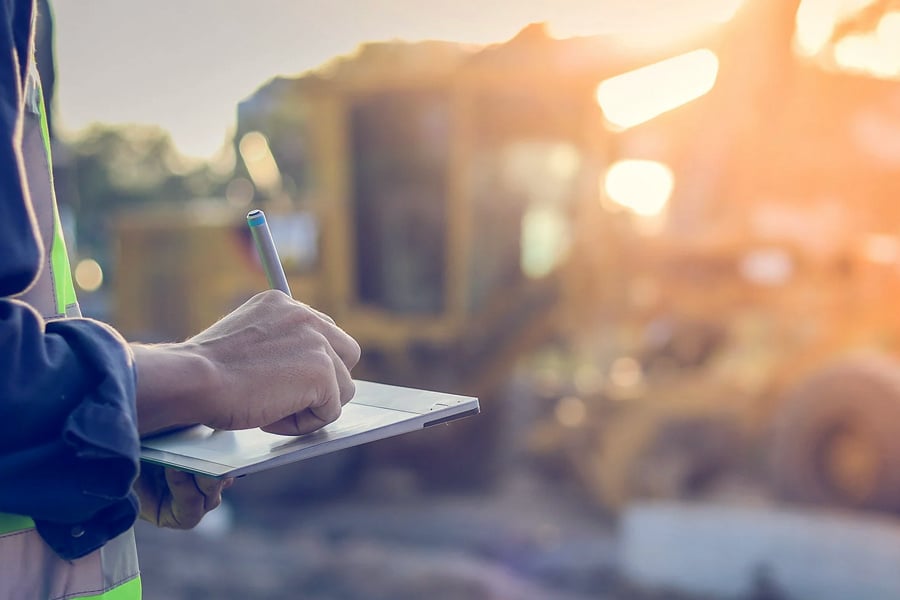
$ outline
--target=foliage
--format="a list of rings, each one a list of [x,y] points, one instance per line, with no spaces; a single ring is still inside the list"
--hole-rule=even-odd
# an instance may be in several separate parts
[[[76,218],[76,242],[80,254],[93,256],[103,264],[109,256],[109,227],[112,219],[123,211],[141,209],[155,205],[178,204],[200,197],[222,197],[225,181],[207,163],[189,160],[179,155],[168,134],[157,127],[132,125],[124,126],[94,125],[73,139],[57,145],[54,152],[58,196],[61,204],[70,206]]]

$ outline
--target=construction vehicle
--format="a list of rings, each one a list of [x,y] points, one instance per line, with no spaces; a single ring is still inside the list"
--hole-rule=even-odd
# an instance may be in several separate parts
[[[434,466],[449,444],[434,433],[416,440],[415,451],[397,451],[396,463],[415,462],[426,476],[451,479],[452,467],[471,474],[488,465],[502,412],[492,398],[498,395],[518,358],[556,331],[562,235],[554,226],[569,220],[588,171],[580,167],[603,125],[592,95],[598,77],[627,67],[572,63],[560,77],[558,61],[566,57],[540,27],[532,27],[507,44],[478,51],[452,43],[376,44],[364,46],[358,55],[297,79],[275,79],[240,106],[235,147],[242,160],[232,189],[253,189],[256,203],[266,209],[294,295],[331,315],[360,342],[364,353],[355,377],[475,395],[483,399],[483,415],[447,429],[454,437],[465,431],[445,469]],[[243,218],[248,205],[199,202],[173,215],[171,208],[122,216],[116,223],[121,268],[117,276],[117,326],[130,337],[148,340],[181,339],[204,327],[265,286]],[[553,94],[533,94],[552,85]],[[515,70],[508,66],[531,57]]]
[[[900,169],[881,130],[898,122],[891,103],[896,84],[882,78],[825,68],[796,54],[794,28],[799,2],[748,0],[735,17],[706,36],[649,52],[627,52],[611,38],[553,39],[536,25],[504,44],[479,49],[439,42],[375,44],[299,78],[273,80],[240,106],[235,146],[242,158],[234,184],[234,205],[195,206],[177,217],[142,214],[119,219],[118,327],[143,339],[178,339],[200,329],[265,285],[242,219],[251,193],[267,209],[295,296],[329,313],[359,340],[365,352],[357,377],[480,395],[486,411],[452,447],[487,463],[506,411],[495,398],[519,364],[539,399],[527,436],[532,451],[566,477],[575,476],[602,506],[614,510],[639,496],[687,497],[704,493],[734,472],[772,482],[780,498],[900,510],[893,416],[900,408],[895,354],[899,211],[890,202]],[[699,47],[717,56],[718,75],[710,92],[670,112],[617,132],[598,102],[598,83]],[[650,160],[668,166],[675,183],[667,207],[648,234],[646,219],[616,205],[600,184],[622,158]],[[413,462],[427,474],[442,450],[441,439],[431,449],[389,448],[393,460]],[[833,363],[859,348],[880,354]]]
[[[562,454],[565,472],[575,472],[602,506],[616,511],[636,497],[697,497],[738,479],[786,500],[897,511],[900,507],[897,483],[898,364],[897,265],[900,213],[892,199],[898,190],[900,167],[895,153],[897,83],[892,78],[825,66],[796,55],[794,25],[799,3],[748,3],[721,46],[714,46],[721,63],[715,89],[689,105],[617,135],[616,144],[631,158],[652,159],[669,165],[679,181],[671,198],[665,228],[652,235],[641,235],[637,216],[601,214],[589,227],[603,231],[608,244],[604,257],[583,247],[573,258],[594,264],[566,270],[578,280],[578,294],[593,302],[599,295],[581,292],[615,282],[599,309],[571,302],[573,328],[594,332],[591,344],[580,334],[580,357],[564,350],[570,376],[547,395],[552,415],[533,437],[537,448]],[[874,2],[861,16],[850,14],[830,41],[834,49],[848,36],[869,34],[892,16],[885,6]]]

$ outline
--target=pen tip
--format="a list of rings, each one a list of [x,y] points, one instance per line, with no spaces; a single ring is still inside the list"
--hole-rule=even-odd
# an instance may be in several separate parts
[[[250,227],[255,227],[260,226],[266,223],[266,219],[263,211],[258,209],[254,209],[248,213],[247,218],[247,222]]]

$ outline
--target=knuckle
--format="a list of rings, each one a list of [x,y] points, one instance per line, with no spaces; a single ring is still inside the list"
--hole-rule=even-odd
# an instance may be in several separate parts
[[[267,289],[258,293],[257,293],[254,299],[261,302],[267,303],[278,302],[278,295],[275,290],[271,289]]]
[[[343,405],[342,403],[338,403],[337,407],[335,409],[328,419],[328,423],[334,422],[338,420],[342,413],[342,409]]]
[[[340,405],[346,405],[355,395],[356,391],[356,387],[354,382],[350,379],[341,389]]]
[[[351,343],[350,346],[350,354],[349,358],[350,362],[347,366],[351,368],[357,365],[361,358],[361,354],[362,352],[360,344],[354,339],[350,338]]]
[[[295,321],[298,324],[311,329],[314,329],[319,320],[315,314],[307,305],[297,302],[291,305],[292,311],[292,317]]]
[[[316,378],[325,378],[334,377],[334,366],[333,361],[325,349],[323,348],[315,352],[310,353],[308,360],[308,367]]]
[[[256,295],[262,305],[272,310],[282,310],[284,306],[289,306],[296,303],[288,296],[279,290],[273,289],[268,289]]]

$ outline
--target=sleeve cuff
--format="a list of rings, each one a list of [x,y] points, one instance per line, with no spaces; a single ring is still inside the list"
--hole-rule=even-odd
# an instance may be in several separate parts
[[[136,455],[139,450],[133,450],[133,439],[126,433],[135,428],[128,414],[119,407],[97,403],[82,403],[67,419],[62,435],[65,443],[73,449],[79,464],[83,464],[82,491],[87,494],[108,499],[121,499],[127,495],[139,470]]]
[[[50,325],[72,346],[82,351],[77,353],[84,359],[84,368],[92,372],[94,383],[91,390],[66,419],[62,432],[63,442],[70,448],[82,474],[82,491],[86,494],[108,499],[120,499],[126,497],[139,471],[139,451],[140,445],[136,421],[135,390],[135,368],[130,349],[125,342],[114,330],[99,322],[78,319],[57,322]]]
[[[108,541],[127,531],[134,523],[138,514],[138,502],[134,493],[130,493],[127,497],[103,509],[85,523],[60,523],[35,520],[37,531],[54,552],[64,559],[71,560],[82,557],[98,549]]]

